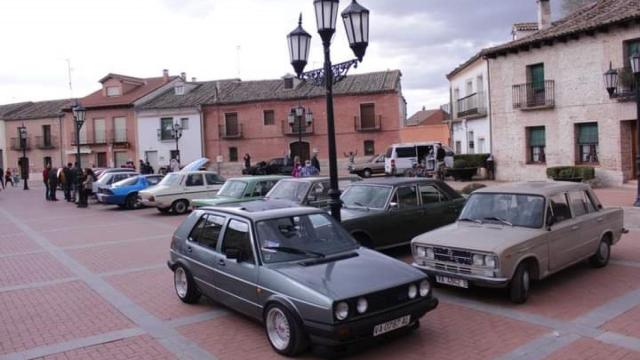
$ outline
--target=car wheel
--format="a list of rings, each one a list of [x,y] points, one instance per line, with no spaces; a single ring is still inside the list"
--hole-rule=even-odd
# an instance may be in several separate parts
[[[361,246],[372,249],[373,247],[373,243],[369,236],[365,234],[361,233],[356,233],[352,235]]]
[[[185,303],[190,304],[197,302],[200,296],[200,293],[191,275],[182,265],[178,265],[174,271],[174,285],[176,293],[180,300]]]
[[[137,194],[133,193],[133,194],[128,195],[126,199],[125,200],[125,207],[130,210],[133,209],[135,209],[138,205],[138,199]]]
[[[608,264],[610,257],[610,245],[608,237],[603,237],[598,247],[597,251],[589,260],[591,265],[596,268],[600,268],[604,267]]]
[[[167,214],[170,212],[171,208],[160,208],[158,207],[157,209],[160,213]]]
[[[306,350],[308,343],[306,336],[300,323],[296,317],[283,306],[276,304],[271,304],[266,310],[264,322],[268,340],[274,350],[281,355],[290,356],[294,356],[299,354]]]
[[[531,274],[529,265],[526,263],[521,263],[518,267],[511,282],[509,289],[510,300],[514,303],[518,304],[522,304],[526,302],[528,298],[529,294],[531,279]]]
[[[372,176],[372,172],[371,169],[364,169],[362,174],[363,174],[364,179],[365,178],[370,178]]]
[[[172,209],[175,214],[179,214],[180,215],[185,214],[188,210],[189,204],[186,200],[182,199],[183,200],[178,200],[173,203],[172,205]]]

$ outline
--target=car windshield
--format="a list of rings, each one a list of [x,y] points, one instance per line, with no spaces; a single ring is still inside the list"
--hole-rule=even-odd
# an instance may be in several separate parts
[[[171,174],[167,174],[160,182],[159,185],[167,186],[171,186],[176,185],[180,182],[181,176],[181,174],[177,173],[169,173]]]
[[[362,185],[352,185],[347,188],[341,197],[343,204],[347,207],[369,208],[378,209],[384,209],[388,198],[392,188],[387,186],[373,186],[364,184]]]
[[[247,183],[243,181],[231,180],[225,183],[222,188],[218,191],[217,195],[222,196],[234,198],[241,198],[244,193],[246,186],[247,188]]]
[[[301,202],[304,198],[311,184],[307,182],[295,181],[291,181],[281,180],[272,188],[266,196],[266,198],[271,199],[278,199],[289,200],[297,202]]]
[[[265,263],[271,263],[300,260],[310,258],[322,258],[334,254],[356,249],[358,245],[339,224],[334,221],[329,215],[323,213],[279,218],[260,221],[255,224],[262,258]]]
[[[540,228],[543,223],[544,198],[542,196],[519,194],[497,193],[477,193],[471,195],[466,204],[459,218],[459,221],[472,221],[482,223],[486,222],[497,223],[513,226],[518,226],[532,228]]]
[[[138,177],[131,177],[120,181],[113,184],[113,188],[114,187],[131,186],[136,184],[138,181]]]

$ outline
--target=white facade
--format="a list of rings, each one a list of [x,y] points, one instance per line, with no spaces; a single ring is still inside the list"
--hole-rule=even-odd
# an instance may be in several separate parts
[[[450,107],[452,120],[451,127],[452,134],[451,147],[459,154],[491,153],[491,133],[489,103],[489,80],[486,60],[480,58],[455,71],[449,78],[452,103]]]
[[[148,160],[153,168],[157,171],[159,167],[168,166],[172,157],[172,152],[176,150],[176,142],[174,138],[167,137],[163,140],[161,134],[161,126],[164,119],[172,119],[172,123],[179,123],[186,127],[182,132],[182,136],[179,140],[178,145],[181,164],[186,164],[199,158],[203,157],[202,126],[201,119],[201,114],[196,107],[187,109],[147,110],[137,112],[138,155],[140,159]]]

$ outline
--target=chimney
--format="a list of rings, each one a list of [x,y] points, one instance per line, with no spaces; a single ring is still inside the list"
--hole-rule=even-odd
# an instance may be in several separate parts
[[[543,30],[551,26],[551,9],[550,0],[537,0],[538,8],[538,30]]]
[[[426,106],[423,106],[422,109],[422,111],[426,111]]]
[[[169,78],[169,70],[167,69],[163,69],[163,78],[165,82],[168,82]]]
[[[191,80],[191,82],[196,82],[197,81],[196,77],[192,77]]]
[[[186,81],[186,72],[181,72],[181,75],[180,75],[183,80]]]

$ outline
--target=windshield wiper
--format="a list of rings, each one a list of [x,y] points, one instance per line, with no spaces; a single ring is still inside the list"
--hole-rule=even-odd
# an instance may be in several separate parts
[[[513,224],[505,219],[498,217],[485,217],[484,220],[497,221],[498,221],[509,226],[514,226]]]
[[[471,222],[477,223],[478,224],[482,224],[482,221],[478,219],[468,218],[459,218],[458,221]]]
[[[324,258],[326,255],[320,252],[318,252],[291,247],[275,246],[272,246],[268,247],[264,247],[261,249],[278,251],[282,252],[295,254],[306,255],[320,258]]]

